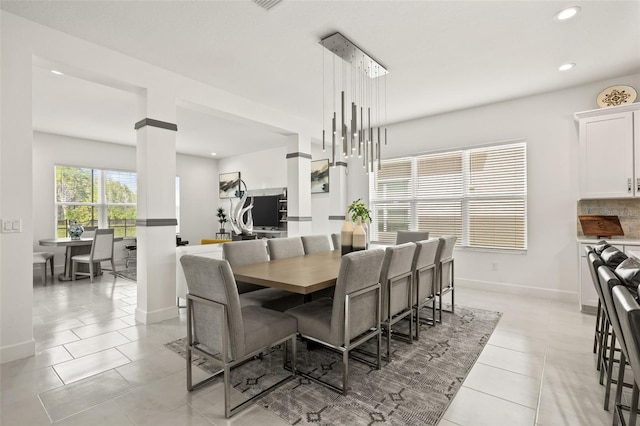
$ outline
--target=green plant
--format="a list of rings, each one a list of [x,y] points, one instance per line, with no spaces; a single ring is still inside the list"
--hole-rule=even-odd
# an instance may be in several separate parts
[[[218,208],[217,211],[218,222],[219,222],[221,226],[225,226],[223,225],[228,222],[227,216],[225,210],[222,208]]]
[[[366,223],[367,221],[371,222],[371,211],[367,208],[365,203],[363,202],[361,197],[351,203],[348,207],[348,213],[350,213],[352,221],[356,221],[359,216],[361,218],[362,222]]]

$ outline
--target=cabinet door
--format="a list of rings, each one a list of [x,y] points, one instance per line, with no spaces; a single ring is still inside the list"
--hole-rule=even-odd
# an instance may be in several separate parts
[[[588,118],[580,120],[580,198],[626,198],[635,196],[636,183],[634,173],[633,120],[633,112],[626,112]]]

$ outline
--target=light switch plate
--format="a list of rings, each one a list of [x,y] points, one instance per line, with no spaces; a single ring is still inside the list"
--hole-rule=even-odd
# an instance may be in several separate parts
[[[2,219],[2,225],[1,232],[4,233],[18,233],[22,232],[22,220],[20,219],[12,219],[8,220],[6,219]]]

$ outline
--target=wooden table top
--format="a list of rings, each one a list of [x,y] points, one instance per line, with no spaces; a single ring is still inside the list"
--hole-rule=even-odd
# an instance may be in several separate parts
[[[232,267],[236,280],[268,287],[281,289],[301,294],[309,294],[335,285],[340,267],[341,257],[340,249],[327,252],[323,252],[289,258]]]
[[[55,238],[43,239],[39,240],[39,245],[46,246],[74,246],[91,245],[93,241],[93,237],[88,238],[86,237],[78,239],[72,239],[68,237],[62,238]],[[124,239],[121,237],[114,237],[114,241],[121,241]]]

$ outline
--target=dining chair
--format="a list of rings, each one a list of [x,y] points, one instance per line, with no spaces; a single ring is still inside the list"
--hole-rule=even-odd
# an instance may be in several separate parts
[[[611,387],[613,382],[613,369],[615,361],[616,346],[621,347],[621,354],[626,354],[626,343],[623,332],[621,328],[620,317],[614,302],[613,289],[623,284],[610,268],[603,265],[597,269],[599,278],[599,282],[603,296],[604,304],[604,312],[607,326],[607,330],[611,329],[609,343],[604,342],[603,354],[597,361],[601,363],[600,376],[600,384],[603,384],[603,377],[606,379],[604,401],[604,409],[608,411]],[[624,360],[619,360],[619,368],[624,369]],[[617,386],[623,387],[622,382],[616,382]],[[609,353],[606,357],[606,349],[609,349]],[[595,252],[590,255],[595,257]]]
[[[47,264],[51,265],[50,266],[51,272],[52,277],[54,274],[54,253],[48,252],[33,252],[33,265],[37,266],[41,266],[42,272],[42,285],[46,284],[46,280]]]
[[[262,286],[241,282],[236,282],[242,306],[256,305],[280,311],[284,311],[292,307],[300,305],[304,302],[304,296],[284,290],[272,288],[266,288]],[[231,266],[240,266],[248,264],[270,261],[267,251],[267,247],[264,241],[260,239],[255,240],[250,240],[227,242],[222,245],[224,258],[228,261]]]
[[[76,255],[71,258],[72,264],[72,280],[75,281],[77,275],[89,275],[91,284],[93,283],[94,273],[94,264],[97,262],[110,261],[114,274],[116,270],[114,262],[114,228],[108,229],[96,229],[89,254],[84,254]],[[76,271],[79,263],[88,264],[89,266],[89,273],[81,272]]]
[[[443,243],[440,260],[438,266],[438,287],[436,295],[438,298],[438,303],[439,321],[442,321],[443,303],[443,296],[448,293],[451,293],[451,310],[446,312],[455,313],[454,284],[454,263],[453,252],[457,238],[456,236],[442,236]]]
[[[353,358],[379,369],[381,365],[381,302],[379,276],[384,254],[381,248],[350,253],[342,257],[333,299],[323,298],[286,311],[298,319],[298,333],[304,338],[342,354],[342,388],[311,374],[299,371],[298,374],[342,394],[347,394],[349,386],[349,357]],[[351,351],[373,338],[377,339],[376,363],[355,357]]]
[[[619,320],[621,329],[625,344],[625,351],[622,352],[621,357],[618,378],[618,383],[621,383],[624,377],[624,366],[626,361],[630,365],[633,373],[633,389],[631,397],[631,407],[624,407],[621,402],[622,386],[618,385],[616,393],[614,418],[613,425],[616,426],[619,420],[624,424],[622,413],[622,409],[628,409],[629,413],[629,417],[627,425],[635,426],[637,417],[639,390],[638,383],[640,380],[640,306],[637,301],[626,287],[620,285],[613,288],[612,293],[615,307]]]
[[[331,243],[327,235],[312,235],[310,236],[302,236],[301,238],[305,255],[314,253],[331,251]]]
[[[432,315],[430,319],[423,319],[428,324],[435,325],[436,313],[436,291],[437,267],[444,242],[437,238],[427,240],[419,241],[415,242],[416,248],[412,265],[414,294],[413,301],[413,307],[415,311],[415,339],[419,340],[420,323],[422,319],[420,316],[421,309],[431,303]]]
[[[429,231],[397,231],[396,240],[396,244],[401,244],[409,242],[413,242],[425,240],[429,238]]]
[[[341,235],[338,233],[333,233],[332,232],[331,237],[333,248],[335,250],[341,249]]]
[[[267,240],[267,244],[269,252],[270,259],[273,260],[305,255],[305,253],[302,241],[300,237],[291,237],[289,238],[275,238]]]
[[[180,260],[185,274],[188,289],[187,300],[187,341],[186,345],[187,357],[186,362],[187,390],[191,391],[209,382],[222,373],[224,384],[225,417],[229,418],[250,405],[257,398],[294,377],[296,372],[296,341],[297,323],[295,318],[287,314],[256,306],[242,306],[234,277],[228,261],[185,254]],[[288,342],[291,347],[291,374],[252,397],[236,405],[232,405],[231,384],[231,370],[235,367],[275,346],[284,344],[284,368],[288,361]],[[222,363],[222,368],[210,377],[194,384],[192,370],[192,355],[194,353]]]
[[[391,361],[391,343],[392,333],[397,337],[403,337],[409,344],[413,343],[413,302],[414,298],[413,289],[413,275],[412,266],[416,249],[416,243],[410,242],[386,248],[379,280],[381,285],[382,303],[382,327],[386,334],[386,354],[383,358],[387,361]],[[409,316],[409,333],[405,336],[391,330],[394,325]]]

